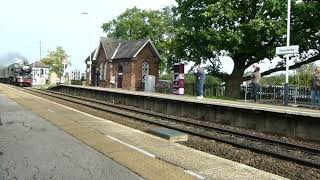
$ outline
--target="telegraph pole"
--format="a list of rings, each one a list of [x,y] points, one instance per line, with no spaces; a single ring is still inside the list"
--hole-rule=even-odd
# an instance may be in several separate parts
[[[289,96],[289,77],[288,73],[289,67],[288,63],[290,55],[288,53],[286,56],[286,79],[284,89],[284,105],[287,106],[288,106]],[[287,47],[291,46],[290,45],[290,23],[291,7],[291,0],[288,0],[288,4],[287,17]]]
[[[41,40],[40,39],[39,45],[40,51],[39,49],[39,54],[40,56],[39,61],[41,61],[42,57],[42,52],[41,54],[42,50]]]

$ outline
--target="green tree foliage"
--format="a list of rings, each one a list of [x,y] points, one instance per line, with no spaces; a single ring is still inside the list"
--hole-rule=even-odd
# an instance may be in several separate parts
[[[211,61],[211,72],[226,81],[226,96],[235,97],[239,96],[239,86],[242,81],[250,78],[243,76],[245,69],[258,62],[266,58],[271,59],[275,56],[275,47],[285,45],[286,40],[284,37],[286,30],[287,1],[283,0],[217,0],[213,1],[203,0],[176,0],[178,5],[175,11],[177,18],[178,16],[175,43],[175,53],[177,57],[176,61],[183,59],[199,63],[207,60]],[[293,0],[292,7],[292,44],[299,44],[302,51],[307,51],[311,49],[319,50],[320,23],[319,18],[320,10],[320,2],[307,0],[298,2]],[[222,54],[230,56],[234,62],[234,68],[230,76],[219,72],[221,62],[218,56]],[[312,62],[319,59],[319,54],[316,50],[312,55],[305,53],[301,57],[301,61],[290,67],[291,69],[300,67],[301,65]],[[262,73],[262,75],[266,75],[286,69],[283,63],[275,68]]]
[[[41,60],[41,62],[47,65],[49,65],[50,69],[50,71],[55,72],[60,79],[63,75],[64,67],[63,61],[68,59],[67,58],[69,57],[66,53],[64,49],[61,47],[57,47],[55,51],[49,52],[49,53],[46,57]],[[68,61],[67,60],[68,64],[67,63],[66,67],[72,64]]]
[[[214,76],[208,75],[207,75],[205,80],[205,84],[211,86],[217,86],[221,84],[222,83],[220,79]],[[184,82],[187,84],[195,84],[196,82],[195,75],[192,73],[189,73],[185,74]],[[162,80],[167,80],[172,81],[173,79],[173,75],[171,74],[167,74],[165,75],[161,75],[160,78]]]
[[[262,78],[260,83],[262,84],[260,85],[269,86],[277,85],[279,86],[283,86],[285,82],[285,74],[279,74],[281,75],[276,75],[264,77]],[[290,75],[289,78],[290,80]]]
[[[102,27],[103,31],[107,34],[107,37],[120,39],[129,40],[145,39],[150,38],[155,45],[162,57],[160,67],[161,71],[165,69],[166,62],[169,56],[168,47],[173,36],[173,30],[172,19],[173,17],[170,8],[166,8],[162,10],[142,10],[135,7],[131,9],[128,9],[123,13],[116,18],[110,21],[103,24]]]
[[[305,86],[309,87],[311,83],[314,73],[316,66],[314,63],[310,63],[302,66],[301,67],[296,69],[294,74],[291,74],[289,77],[289,84],[292,85],[301,86]],[[284,85],[285,81],[285,74],[279,74],[281,75],[277,75],[265,77],[261,79],[261,84],[264,85]]]
[[[289,79],[290,84],[301,86],[310,86],[314,73],[315,69],[316,69],[316,65],[314,63],[310,63],[302,66],[300,68],[296,69],[295,74]]]

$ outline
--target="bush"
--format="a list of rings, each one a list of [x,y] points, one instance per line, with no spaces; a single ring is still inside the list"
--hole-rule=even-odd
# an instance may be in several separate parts
[[[206,78],[204,88],[205,96],[216,96],[217,94],[217,88],[222,82],[220,79],[211,75],[207,75]],[[195,95],[196,91],[196,78],[194,74],[188,73],[189,74],[185,74],[184,85],[185,90],[185,94],[191,95]],[[168,75],[164,75],[160,76],[160,82],[161,80],[165,81],[168,81],[172,82],[173,75],[171,74],[166,74]],[[172,90],[167,88],[159,87],[158,92],[165,93],[172,93]]]
[[[81,80],[71,80],[71,85],[82,85],[82,84]]]
[[[221,84],[222,82],[220,79],[211,75],[207,75],[206,77],[205,84],[208,85],[214,86],[217,85]],[[185,84],[196,84],[196,79],[194,74],[187,73],[189,74],[185,74],[185,78],[184,80]],[[162,75],[160,76],[160,80],[168,80],[172,81],[173,79],[173,75],[171,74],[165,74],[167,75]]]

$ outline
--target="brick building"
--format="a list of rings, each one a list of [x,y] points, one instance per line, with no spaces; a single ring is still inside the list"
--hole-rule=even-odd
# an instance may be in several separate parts
[[[151,41],[152,40],[117,40],[106,38],[101,38],[98,46],[96,50],[92,53],[91,76],[90,78],[87,78],[87,84],[92,85],[97,85],[103,87],[120,88],[132,90],[144,90],[145,75],[151,75],[155,76],[157,83],[159,75],[159,71],[160,55]],[[87,67],[87,73],[86,77],[90,76],[89,72],[90,68],[89,62],[89,57],[85,60]]]

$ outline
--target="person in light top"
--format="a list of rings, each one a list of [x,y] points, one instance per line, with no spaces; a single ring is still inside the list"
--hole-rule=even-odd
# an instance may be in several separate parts
[[[199,99],[203,99],[203,89],[205,81],[205,75],[206,77],[204,69],[200,67],[200,64],[197,69],[196,76],[196,84],[197,94],[196,98]]]
[[[253,91],[253,96],[254,102],[257,102],[259,89],[260,89],[260,80],[261,78],[260,69],[257,65],[254,70],[254,71],[251,76],[251,80]]]

